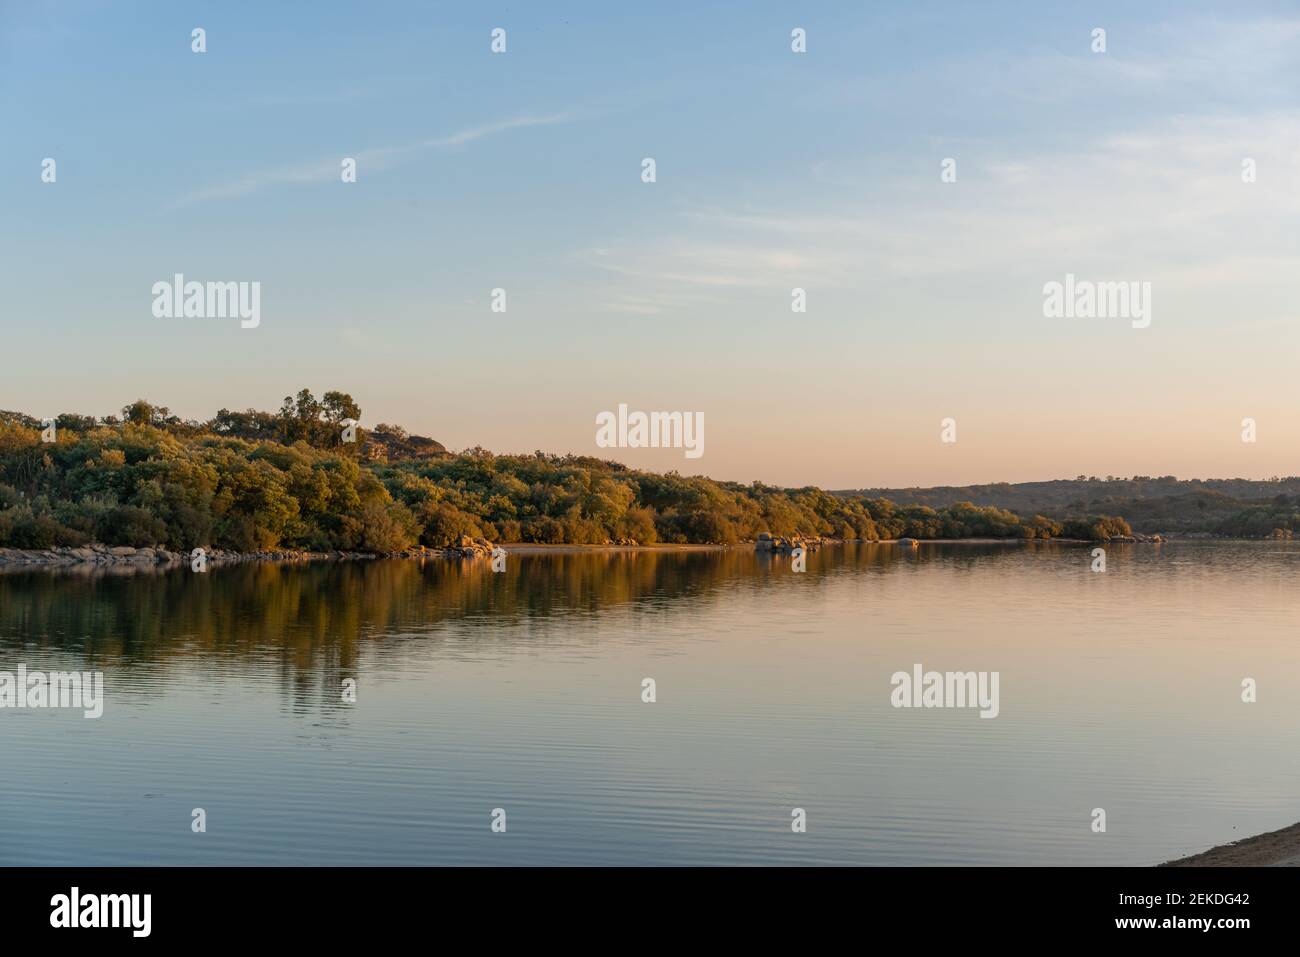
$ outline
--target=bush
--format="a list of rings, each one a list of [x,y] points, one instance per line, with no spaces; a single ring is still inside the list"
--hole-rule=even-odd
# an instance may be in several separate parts
[[[687,516],[684,529],[689,542],[709,544],[735,544],[739,538],[734,524],[726,518],[715,513],[699,511]]]
[[[561,523],[547,516],[543,516],[525,523],[523,531],[523,540],[527,542],[550,544],[561,544],[565,542],[565,528]]]
[[[95,529],[95,536],[98,541],[113,546],[146,547],[165,542],[167,537],[166,523],[145,509],[133,506],[119,506],[111,509],[102,516]]]
[[[0,546],[24,549],[46,549],[58,546],[83,546],[89,539],[87,535],[64,525],[51,515],[43,511],[34,512],[31,505],[25,503],[16,507],[0,512]],[[38,505],[44,508],[44,499],[38,501]]]
[[[876,541],[880,540],[881,536],[876,524],[871,518],[863,518],[858,521],[856,529],[858,538],[867,541]]]
[[[656,542],[658,538],[654,520],[654,513],[652,509],[643,507],[627,512],[620,521],[617,537],[634,539],[641,544],[648,544]]]
[[[426,546],[436,548],[445,548],[458,544],[460,536],[483,537],[482,529],[474,517],[451,505],[439,504],[428,511],[423,529],[419,536],[420,543]]]
[[[1131,536],[1132,532],[1128,522],[1122,518],[1107,516],[1096,516],[1084,519],[1073,519],[1064,523],[1062,533],[1065,537],[1083,539],[1094,541],[1105,541],[1113,537]]]
[[[407,508],[399,503],[382,504],[377,502],[371,502],[362,507],[362,547],[365,551],[382,553],[399,551],[409,547],[417,538],[418,528],[414,517]]]

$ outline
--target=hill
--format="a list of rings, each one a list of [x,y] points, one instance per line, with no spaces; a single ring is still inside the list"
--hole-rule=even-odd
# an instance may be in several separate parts
[[[477,447],[454,455],[436,441],[384,423],[370,431],[356,426],[362,411],[347,393],[329,391],[319,400],[304,389],[274,412],[221,410],[208,422],[182,420],[163,407],[141,399],[103,418],[66,412],[48,425],[24,413],[0,412],[0,546],[34,550],[59,545],[161,546],[175,552],[205,546],[248,552],[284,549],[389,553],[416,545],[447,547],[466,535],[504,542],[600,544],[616,541],[729,544],[754,539],[761,533],[854,539],[996,537],[1000,538],[1103,537],[1130,534],[1122,518],[1020,516],[1004,508],[957,501],[937,507],[861,494],[835,494],[813,487],[790,489],[632,470],[619,463],[585,456],[545,454],[497,455]]]
[[[1055,518],[1091,513],[1122,514],[1137,533],[1198,534],[1240,537],[1289,537],[1300,524],[1300,477],[1276,477],[1266,480],[1230,479],[1202,479],[1180,480],[1173,476],[1093,477],[1080,476],[1076,479],[1020,483],[1000,483],[976,486],[892,489],[878,488],[835,492],[847,498],[880,496],[904,504],[942,508],[961,501]]]

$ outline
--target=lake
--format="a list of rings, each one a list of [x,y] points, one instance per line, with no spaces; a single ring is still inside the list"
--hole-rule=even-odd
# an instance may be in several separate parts
[[[103,671],[104,716],[90,721],[77,709],[0,709],[0,865],[367,864],[1152,864],[1300,820],[1299,544],[1181,541],[1108,547],[1105,573],[1092,572],[1089,547],[1051,544],[838,545],[808,555],[806,572],[792,572],[790,558],[736,550],[510,555],[501,574],[488,563],[409,560],[221,567],[107,575],[39,570],[0,573],[0,669]],[[923,668],[1000,674],[997,718],[966,708],[893,708],[891,675]],[[1242,703],[1242,679],[1258,682],[1258,701]],[[792,831],[792,808],[806,811],[807,833]],[[1093,833],[1093,808],[1106,810],[1106,832]],[[190,829],[194,808],[206,812],[206,832]],[[643,678],[654,679],[655,702],[642,701]],[[496,808],[506,812],[505,833],[490,828]]]

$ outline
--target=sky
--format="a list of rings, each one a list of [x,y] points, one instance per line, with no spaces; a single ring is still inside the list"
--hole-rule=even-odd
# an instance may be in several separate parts
[[[0,2],[0,407],[34,414],[111,414],[139,396],[200,420],[224,407],[273,409],[298,389],[348,391],[363,409],[362,426],[393,422],[457,449],[572,452],[722,479],[839,488],[1023,481],[1091,474],[1265,477],[1300,473],[1300,389],[1294,369],[1300,326],[1300,4],[939,2],[607,4]],[[179,272],[189,280],[260,282],[261,322],[154,316],[152,285]],[[597,448],[596,415],[619,408],[702,413],[706,450]],[[1044,316],[1045,283],[1082,280],[1151,283],[1151,323]],[[357,182],[341,181],[342,159],[356,159]],[[193,28],[206,30],[206,53],[191,51]],[[792,312],[792,289],[805,289],[807,312]],[[506,30],[506,52],[491,52],[493,29]],[[506,312],[492,312],[492,289],[506,290]],[[793,29],[806,31],[806,53],[791,51]],[[1256,442],[1241,441],[1244,418],[1256,420]],[[42,182],[44,159],[56,160],[56,182]],[[943,420],[954,419],[956,442],[942,442]],[[1106,52],[1094,52],[1093,29],[1106,30]],[[655,182],[642,181],[644,158],[655,159]]]

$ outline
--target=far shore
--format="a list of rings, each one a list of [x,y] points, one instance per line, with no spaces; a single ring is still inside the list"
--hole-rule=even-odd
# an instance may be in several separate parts
[[[737,549],[755,551],[755,542],[692,544],[663,543],[643,544],[600,544],[488,543],[480,539],[476,545],[466,546],[469,550],[416,547],[395,553],[372,553],[347,551],[309,552],[284,549],[248,552],[209,548],[205,550],[207,565],[220,565],[253,562],[300,563],[304,562],[396,559],[470,560],[489,557],[489,550],[497,546],[515,555],[549,555],[614,553],[712,552]],[[44,549],[0,548],[0,570],[31,568],[164,568],[190,563],[190,554],[158,548],[108,547],[100,543],[79,547],[55,547]],[[948,538],[913,540],[916,545],[993,545],[1006,546],[1056,544],[1075,545],[1100,544],[1080,539],[981,538]],[[876,541],[810,538],[806,540],[811,549],[844,544],[898,546],[899,538]],[[911,550],[911,541],[902,539],[904,546]],[[1135,544],[1114,541],[1109,544]]]
[[[742,542],[734,544],[689,544],[657,543],[641,545],[553,544],[527,543],[502,544],[501,547],[514,554],[552,554],[602,552],[706,551],[737,550],[754,550],[754,542]],[[917,540],[919,544],[1023,544],[1031,541],[1017,538],[965,538],[961,539],[929,539]],[[824,546],[850,544],[877,545],[898,545],[899,539],[889,539],[870,541],[855,539],[822,539],[818,544]],[[1068,539],[1041,540],[1059,544],[1087,544],[1084,540]]]
[[[1158,866],[1165,867],[1249,867],[1272,866],[1295,867],[1300,865],[1300,822],[1285,828],[1221,845],[1200,853],[1166,862]]]
[[[218,565],[253,562],[300,563],[304,562],[397,559],[469,560],[488,557],[488,549],[498,547],[517,555],[553,555],[607,553],[708,552],[738,549],[754,551],[755,542],[692,544],[663,543],[643,544],[581,544],[503,543],[496,545],[480,541],[469,553],[453,547],[446,549],[418,547],[390,554],[345,551],[307,552],[286,549],[250,552],[216,549],[206,549],[207,564]],[[98,543],[82,547],[56,547],[45,549],[0,548],[0,570],[41,567],[46,568],[165,568],[188,564],[189,554],[157,548],[108,547]],[[1074,545],[1107,544],[1067,538],[1037,539],[976,537],[901,540],[910,551],[912,540],[917,545]],[[806,540],[811,548],[845,544],[898,546],[900,539],[886,539],[877,541],[811,538]],[[1146,542],[1112,541],[1108,544],[1147,544]]]

